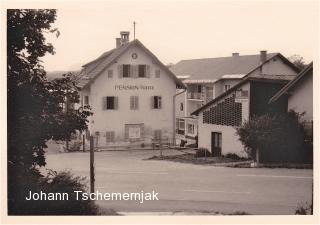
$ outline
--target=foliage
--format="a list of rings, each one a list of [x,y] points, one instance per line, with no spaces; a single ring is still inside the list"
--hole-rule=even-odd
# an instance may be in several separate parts
[[[295,213],[295,215],[312,215],[313,213],[313,204],[311,203],[312,204],[305,203],[305,205],[300,205],[296,208]]]
[[[303,114],[300,114],[290,110],[287,114],[275,115],[269,115],[255,116],[251,119],[238,128],[236,132],[239,137],[239,139],[245,147],[245,150],[250,158],[255,158],[256,150],[259,149],[260,151],[267,152],[276,151],[279,156],[282,155],[282,156],[293,157],[301,150],[305,149],[305,132],[303,128],[303,123],[300,122],[300,119]]]
[[[235,160],[244,160],[247,158],[241,157],[238,155],[234,153],[226,153],[228,154],[224,155],[224,157],[229,158]]]
[[[8,202],[12,206],[9,212],[10,215],[94,215],[99,214],[99,208],[92,200],[83,200],[79,197],[77,200],[75,191],[80,191],[87,192],[86,184],[86,180],[84,177],[74,176],[69,172],[65,171],[58,173],[50,170],[49,173],[44,177],[36,173],[25,173],[23,177],[19,175],[17,178],[19,183],[23,184],[25,188],[15,193],[17,194],[14,202]],[[29,190],[33,193],[38,193],[41,191],[44,193],[68,193],[68,200],[25,200],[26,196],[29,196]]]
[[[289,60],[290,61],[298,68],[301,70],[304,70],[302,69],[306,68],[307,65],[304,60],[302,56],[296,54],[294,55],[293,55],[288,58]]]
[[[41,175],[38,169],[46,164],[45,161],[44,151],[47,140],[70,140],[71,135],[78,130],[81,131],[87,128],[87,117],[91,114],[89,106],[76,108],[71,107],[75,104],[79,103],[79,98],[78,91],[75,85],[73,74],[67,74],[63,78],[50,81],[47,80],[45,71],[40,60],[47,53],[54,54],[54,50],[53,46],[45,41],[44,33],[55,33],[58,37],[59,31],[55,28],[51,28],[56,18],[56,10],[50,9],[41,9],[37,10],[25,9],[9,9],[7,12],[7,96],[8,146],[8,209],[9,213],[20,212],[24,210],[32,209],[32,205],[28,204],[24,205],[21,201],[25,190],[37,190],[43,186],[41,182]]]
[[[87,128],[86,119],[90,114],[89,107],[74,109],[70,107],[73,104],[79,103],[79,95],[71,74],[66,75],[62,78],[51,81],[47,80],[45,71],[41,65],[40,58],[47,53],[54,54],[54,50],[52,45],[45,42],[44,32],[58,32],[56,28],[52,30],[51,26],[56,18],[56,10],[31,10],[15,9],[13,10],[8,10],[7,42],[8,96],[8,160],[14,164],[21,164],[28,168],[45,165],[44,149],[48,140],[69,140],[72,133],[74,133],[78,130],[83,130]],[[66,99],[69,107],[67,111],[65,105]]]
[[[196,150],[195,156],[196,158],[201,157],[210,157],[211,155],[211,153],[208,149],[204,148],[200,148]]]

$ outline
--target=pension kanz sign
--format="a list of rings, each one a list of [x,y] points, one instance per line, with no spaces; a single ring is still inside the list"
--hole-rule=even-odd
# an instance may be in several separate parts
[[[115,90],[121,90],[119,91],[126,90],[154,90],[154,86],[150,85],[115,85]]]

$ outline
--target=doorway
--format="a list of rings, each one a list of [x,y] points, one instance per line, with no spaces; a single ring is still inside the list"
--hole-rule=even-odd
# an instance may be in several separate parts
[[[222,148],[222,134],[219,132],[212,132],[211,135],[211,148],[212,156],[215,157],[219,157],[221,156]]]

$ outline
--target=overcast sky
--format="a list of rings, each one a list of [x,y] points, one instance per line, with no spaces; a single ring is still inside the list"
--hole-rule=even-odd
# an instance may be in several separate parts
[[[286,57],[296,54],[303,56],[307,63],[311,61],[316,54],[318,11],[317,1],[309,2],[304,1],[296,2],[257,2],[227,1],[221,2],[213,1],[201,2],[197,1],[179,2],[170,1],[154,2],[102,2],[94,4],[84,2],[80,4],[73,3],[58,9],[55,25],[62,34],[57,38],[53,35],[48,35],[48,41],[55,45],[56,55],[48,55],[43,58],[45,69],[49,71],[66,70],[75,70],[80,69],[82,65],[94,59],[104,52],[115,47],[115,38],[119,36],[119,31],[126,30],[131,32],[129,39],[133,40],[133,21],[137,21],[136,30],[136,37],[164,63],[176,63],[182,59],[207,58],[229,56],[234,52],[238,52],[242,55],[249,54],[257,54],[261,49],[270,52],[280,52]]]

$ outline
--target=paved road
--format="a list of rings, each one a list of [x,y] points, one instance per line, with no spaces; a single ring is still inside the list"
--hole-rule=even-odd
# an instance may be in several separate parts
[[[139,204],[134,201],[99,201],[98,203],[102,206],[124,212],[187,212],[192,213],[199,212],[216,211],[224,213],[231,213],[237,211],[244,211],[248,213],[260,215],[293,214],[297,206],[311,200],[312,192],[312,170],[296,169],[236,168],[216,167],[204,165],[196,165],[165,161],[142,160],[160,152],[154,151],[110,151],[95,153],[96,187],[100,192],[146,192],[154,190],[159,193],[159,201],[151,201]],[[89,153],[84,153],[47,154],[48,167],[56,170],[71,169],[73,173],[89,177]],[[172,151],[163,154],[175,154],[179,152],[171,150]]]

